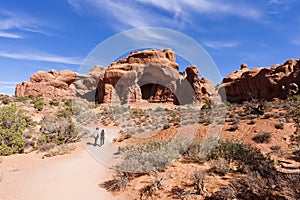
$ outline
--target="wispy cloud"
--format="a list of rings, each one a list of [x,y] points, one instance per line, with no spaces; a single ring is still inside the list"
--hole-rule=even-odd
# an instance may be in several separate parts
[[[220,0],[182,0],[178,1],[172,0],[130,0],[132,1],[124,0],[118,0],[114,1],[108,0],[104,0],[100,1],[96,0],[68,0],[69,4],[76,10],[83,8],[88,5],[90,9],[95,8],[106,11],[101,13],[107,13],[107,16],[112,18],[121,24],[131,28],[150,26],[155,26],[174,27],[181,28],[191,24],[194,19],[200,15],[206,15],[207,17],[214,16],[231,15],[238,16],[250,19],[258,19],[262,16],[260,10],[246,4],[234,3],[228,3],[228,1]]]
[[[293,4],[297,1],[293,0],[269,0],[267,4],[267,14],[272,15],[279,15],[290,10],[293,6]]]
[[[0,37],[5,38],[9,38],[16,39],[23,38],[23,36],[18,34],[4,32],[0,31]]]
[[[0,10],[0,30],[2,33],[2,37],[13,38],[23,38],[24,36],[20,34],[14,34],[13,32],[17,31],[25,33],[28,32],[33,33],[37,33],[41,34],[48,35],[48,33],[42,29],[44,28],[46,23],[44,20],[40,19],[27,15],[19,13],[18,14],[7,11]]]
[[[10,52],[0,51],[0,57],[13,59],[22,60],[29,60],[36,61],[49,62],[67,64],[73,64],[77,65],[81,64],[81,59],[74,57],[64,57],[50,54],[44,53],[14,53]]]
[[[202,44],[210,48],[215,49],[229,48],[233,48],[238,46],[239,44],[238,42],[230,41],[203,41]]]
[[[15,90],[16,84],[18,84],[18,82],[1,81],[0,81],[0,94],[4,94],[13,95]]]
[[[0,85],[14,85],[18,84],[18,82],[8,81],[0,81]]]
[[[300,46],[300,38],[298,39],[294,39],[289,42],[292,44],[298,46]]]
[[[253,18],[255,19],[260,17],[261,15],[260,11],[248,5],[236,3],[232,4],[225,1],[215,0],[180,0],[182,1],[167,0],[163,1],[159,0],[135,0],[145,4],[151,4],[159,8],[163,9],[172,13],[176,16],[182,15],[186,16],[185,13],[190,13],[187,11],[193,11],[197,13],[204,14],[224,15],[228,14],[242,16],[248,18]]]

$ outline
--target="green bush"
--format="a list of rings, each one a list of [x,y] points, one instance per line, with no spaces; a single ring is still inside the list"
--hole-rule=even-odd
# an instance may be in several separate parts
[[[72,105],[72,100],[70,99],[64,99],[62,100],[65,106],[71,107]]]
[[[7,105],[11,102],[9,98],[10,97],[5,96],[0,99],[3,104]]]
[[[228,140],[223,140],[225,141],[220,140],[218,145],[209,153],[208,158],[209,159],[216,159],[223,158],[231,162],[232,160],[238,161],[239,165],[241,166],[241,170],[246,170],[250,167],[250,170],[258,171],[259,172],[261,176],[265,177],[272,176],[275,171],[275,169],[273,165],[273,161],[268,158],[264,157],[264,156],[260,151],[260,150],[242,142],[238,141]]]
[[[29,98],[25,96],[19,96],[21,97],[17,97],[14,99],[18,102],[26,102]]]
[[[74,123],[70,119],[60,120],[62,119],[58,119],[55,121],[48,121],[46,120],[42,122],[42,126],[40,130],[42,134],[39,138],[38,142],[38,146],[40,146],[46,143],[54,143],[58,145],[75,142],[79,140],[80,139],[79,132],[76,128]]]
[[[59,106],[60,102],[58,100],[54,99],[50,101],[49,104],[49,105],[58,106]]]
[[[29,102],[34,105],[32,106],[39,111],[42,111],[44,107],[44,101],[42,97],[38,96],[33,96],[29,98],[33,101]]]
[[[13,105],[5,106],[0,108],[0,155],[9,155],[15,153],[21,153],[23,152],[25,147],[26,139],[24,138],[22,133],[24,129],[32,124],[32,121],[27,117],[19,110],[17,108],[15,104],[11,104]]]

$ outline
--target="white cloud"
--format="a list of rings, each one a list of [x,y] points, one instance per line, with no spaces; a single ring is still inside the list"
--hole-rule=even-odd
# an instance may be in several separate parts
[[[231,48],[237,47],[240,44],[237,42],[231,41],[227,42],[229,41],[205,41],[201,42],[206,46],[213,49]]]
[[[46,23],[44,20],[38,19],[31,16],[22,14],[18,14],[6,11],[0,10],[0,31],[4,32],[8,34],[14,35],[16,36],[16,34],[10,32],[17,30],[25,32],[38,33],[46,35],[49,35],[43,30],[42,30]],[[16,37],[7,37],[10,38],[16,38]],[[23,37],[20,35],[19,36],[18,38]]]
[[[291,40],[290,43],[297,46],[300,46],[300,39],[293,39],[295,40]]]
[[[121,24],[131,28],[154,26],[174,27],[181,28],[193,23],[191,21],[200,15],[212,16],[233,15],[251,19],[259,19],[261,15],[260,11],[249,5],[236,3],[229,3],[223,0],[134,0],[128,1],[115,0],[117,1],[105,0],[100,1],[98,0],[68,0],[69,4],[77,10],[86,6],[97,8],[99,13],[107,13],[108,17],[112,17]],[[168,13],[167,16],[158,10],[162,10]],[[119,25],[113,24],[111,26],[117,26]]]
[[[0,94],[14,95],[16,84],[18,84],[18,82],[2,81],[0,81]]]
[[[20,60],[30,60],[34,61],[51,62],[55,63],[72,64],[80,65],[81,63],[81,59],[73,57],[65,57],[54,55],[49,54],[45,53],[14,53],[2,51],[0,51],[0,57],[15,59]]]
[[[18,84],[18,82],[8,81],[0,81],[0,85],[14,85]]]
[[[18,34],[4,32],[0,31],[0,37],[5,38],[9,38],[16,39],[23,38],[23,36]]]

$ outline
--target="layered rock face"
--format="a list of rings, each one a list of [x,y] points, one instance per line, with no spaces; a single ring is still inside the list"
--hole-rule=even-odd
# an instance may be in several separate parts
[[[204,79],[198,77],[198,71],[197,67],[193,66],[188,67],[186,71],[186,76],[182,73],[180,73],[175,54],[172,50],[168,49],[162,50],[148,50],[133,52],[127,57],[112,64],[107,68],[99,80],[96,92],[96,102],[101,103],[122,102],[120,103],[135,102],[140,101],[144,99],[150,102],[172,102],[176,104],[182,104],[191,103],[195,101],[201,101],[208,100],[214,92],[212,83]]]
[[[77,75],[77,81],[73,83],[76,92],[76,96],[87,100],[93,102],[95,101],[95,95],[98,81],[101,75],[104,73],[105,69],[103,66],[96,66],[92,68],[88,74],[84,75]]]
[[[76,73],[69,70],[63,70],[59,72],[55,70],[45,71],[40,71],[30,77],[30,79],[28,82],[24,82],[17,84],[15,91],[15,96],[28,96],[32,95],[34,96],[41,95],[45,97],[58,98],[71,98],[75,96],[81,97],[87,99],[91,101],[95,101],[95,92],[96,88],[100,75],[104,72],[105,68],[101,66],[94,66],[89,73],[85,75],[81,75]]]
[[[64,97],[69,98],[73,96],[75,94],[73,88],[72,90],[71,84],[75,82],[76,78],[76,73],[73,72],[69,70],[63,70],[58,73],[58,72],[54,70],[51,70],[47,72],[45,71],[40,71],[30,77],[30,81],[17,84],[15,91],[15,96],[28,96],[32,95],[34,96],[41,95],[47,97]]]
[[[260,68],[248,69],[247,65],[245,64],[242,65],[240,70],[235,71],[224,78],[222,84],[218,86],[219,91],[222,87],[226,92],[226,97],[228,101],[233,102],[240,102],[253,99],[253,98],[260,99],[270,100],[274,98],[281,98],[283,99],[291,95],[299,93],[300,79],[300,60],[292,60],[294,59],[288,61],[283,64],[276,65],[266,68]]]

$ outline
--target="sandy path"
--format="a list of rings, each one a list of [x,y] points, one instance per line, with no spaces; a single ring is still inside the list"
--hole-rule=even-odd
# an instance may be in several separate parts
[[[94,159],[91,156],[84,148],[82,144],[79,144],[77,150],[71,154],[56,157],[41,159],[42,154],[33,153],[22,155],[15,155],[4,158],[2,163],[0,165],[0,179],[3,175],[3,179],[0,185],[0,200],[58,200],[62,199],[67,200],[87,200],[85,199],[95,200],[117,199],[98,186],[102,182],[111,178],[113,171],[102,165]]]

